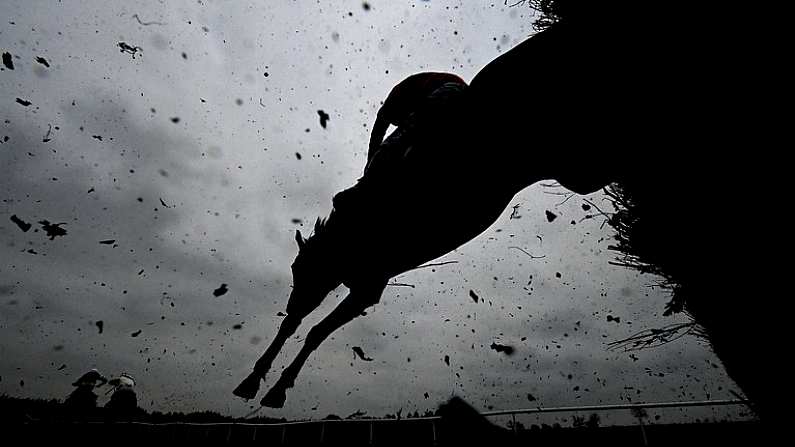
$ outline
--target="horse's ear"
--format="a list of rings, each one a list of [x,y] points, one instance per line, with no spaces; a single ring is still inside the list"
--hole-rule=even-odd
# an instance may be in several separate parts
[[[300,232],[300,230],[296,230],[295,239],[298,245],[299,249],[299,250],[303,248],[305,244],[305,240],[302,236]]]

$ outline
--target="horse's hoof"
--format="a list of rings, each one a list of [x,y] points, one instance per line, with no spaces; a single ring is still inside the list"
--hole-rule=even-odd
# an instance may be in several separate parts
[[[257,393],[259,389],[259,385],[261,378],[255,374],[251,374],[245,379],[234,389],[233,394],[244,399],[251,399],[255,398]]]
[[[261,401],[261,405],[272,408],[282,408],[285,402],[286,398],[286,390],[281,388],[274,387],[269,391]]]

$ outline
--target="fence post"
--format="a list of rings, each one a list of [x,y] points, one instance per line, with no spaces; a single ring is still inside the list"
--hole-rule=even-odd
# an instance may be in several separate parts
[[[516,414],[514,413],[512,413],[512,427],[513,435],[515,436],[517,435],[516,422]]]
[[[286,442],[286,435],[287,425],[283,425],[282,427],[281,440],[281,445],[284,445]]]
[[[324,435],[326,422],[321,422],[320,438],[319,443],[322,444],[323,444],[324,440]]]
[[[639,423],[642,435],[643,440],[643,444],[644,446],[648,446],[648,442],[646,433],[645,428],[643,422],[641,418],[639,418]]]
[[[225,442],[225,445],[229,445],[230,443],[232,433],[233,425],[229,425]]]
[[[435,446],[438,444],[437,441],[436,421],[434,420],[431,421],[432,428],[433,444],[431,444]]]
[[[258,426],[254,426],[254,429],[252,437],[252,442],[256,441],[257,434],[258,428]]]
[[[373,445],[374,444],[373,439],[374,441],[374,424],[372,420],[369,423],[369,445]]]

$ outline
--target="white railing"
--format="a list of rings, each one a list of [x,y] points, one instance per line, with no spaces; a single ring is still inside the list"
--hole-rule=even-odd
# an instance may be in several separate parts
[[[179,422],[170,422],[156,423],[131,421],[127,422],[112,422],[115,424],[166,427],[172,426],[191,427],[201,427],[205,429],[205,437],[212,427],[228,427],[225,437],[227,445],[230,441],[234,427],[253,427],[250,441],[257,441],[257,433],[259,428],[281,428],[280,443],[285,445],[288,441],[288,428],[309,425],[319,425],[318,443],[324,443],[326,435],[326,425],[331,424],[350,423],[369,424],[369,445],[375,445],[375,425],[387,423],[419,421],[430,421],[430,435],[433,443],[437,444],[438,436],[436,423],[442,416],[423,417],[396,419],[330,419],[267,423],[231,422],[205,423]],[[709,400],[705,401],[667,402],[606,405],[575,406],[559,407],[540,407],[521,409],[492,411],[480,413],[483,417],[511,416],[512,423],[511,428],[516,435],[517,429],[516,415],[551,413],[570,413],[672,408],[703,407],[733,406],[748,405],[748,401],[742,400]],[[638,418],[645,445],[646,443],[646,433],[641,419]],[[99,421],[92,421],[88,424],[105,424]]]

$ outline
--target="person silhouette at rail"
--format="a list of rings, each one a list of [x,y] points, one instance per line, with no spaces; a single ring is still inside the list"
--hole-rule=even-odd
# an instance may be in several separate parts
[[[74,382],[72,384],[76,389],[65,399],[64,404],[72,414],[77,415],[85,414],[91,412],[96,408],[98,396],[93,389],[103,386],[108,380],[96,369],[92,369],[84,374]]]
[[[117,378],[115,378],[108,382],[113,388],[108,392],[113,392],[109,401],[105,404],[105,408],[112,415],[118,417],[127,417],[135,415],[138,411],[137,396],[134,389],[135,385],[135,380],[129,373],[123,373]]]

